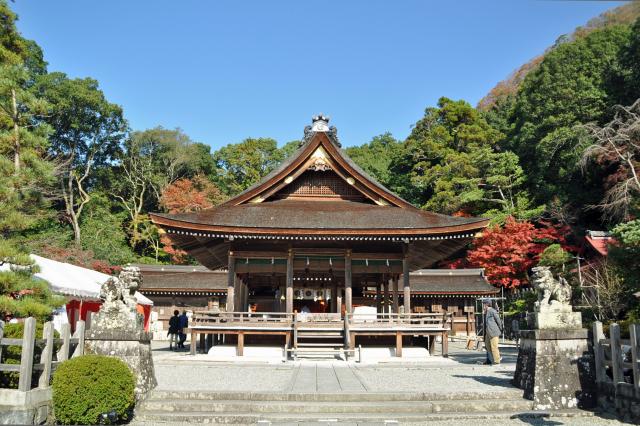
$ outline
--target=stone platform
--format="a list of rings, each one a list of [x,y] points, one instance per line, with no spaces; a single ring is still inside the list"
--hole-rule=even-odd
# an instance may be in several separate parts
[[[115,330],[104,330],[88,329],[85,335],[85,353],[118,357],[125,362],[136,376],[136,386],[135,390],[137,399],[143,399],[157,384],[154,369],[151,346],[151,333],[142,331],[128,332],[123,332]]]
[[[521,331],[520,349],[515,373],[513,381],[514,385],[524,390],[524,397],[534,401],[536,409],[563,409],[581,407],[589,408],[595,406],[595,389],[589,388],[589,383],[593,383],[593,359],[588,347],[587,329],[559,329],[525,330]]]

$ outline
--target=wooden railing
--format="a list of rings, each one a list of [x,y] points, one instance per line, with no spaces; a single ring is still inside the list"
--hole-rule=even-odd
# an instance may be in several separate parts
[[[71,336],[69,324],[62,325],[60,338],[54,338],[54,328],[52,322],[45,322],[43,329],[43,335],[41,339],[36,338],[36,319],[30,316],[24,322],[23,338],[17,339],[4,337],[4,329],[0,327],[0,371],[7,372],[17,372],[19,376],[18,390],[25,392],[32,389],[33,371],[41,371],[38,382],[38,388],[45,388],[49,386],[51,375],[60,363],[72,357],[84,355],[84,341],[85,321],[77,321],[76,332]],[[20,364],[14,364],[2,363],[3,359],[2,354],[5,346],[21,346],[21,357]],[[34,363],[35,347],[43,346],[38,362]],[[59,346],[59,350],[55,351],[55,346]]]
[[[287,326],[293,323],[293,314],[278,312],[226,312],[214,313],[207,311],[194,312],[190,327],[205,326],[235,325],[254,326],[262,325],[267,326]]]
[[[611,383],[614,387],[620,384],[627,384],[632,385],[636,394],[640,394],[640,362],[639,358],[640,346],[640,324],[630,324],[629,329],[630,339],[621,339],[621,334],[619,325],[614,323],[610,327],[610,338],[606,340],[601,322],[594,322],[593,328],[596,382],[602,384]]]
[[[350,326],[365,326],[384,327],[407,326],[422,328],[451,328],[452,322],[452,313],[420,313],[400,314],[392,313],[362,314],[352,314],[346,314],[346,319]]]

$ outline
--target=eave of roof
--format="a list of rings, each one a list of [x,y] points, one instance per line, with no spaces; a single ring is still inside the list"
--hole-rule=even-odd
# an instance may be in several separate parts
[[[271,234],[276,235],[295,234],[349,235],[354,233],[372,235],[428,235],[477,231],[488,225],[488,219],[451,217],[415,209],[407,209],[346,201],[326,201],[311,203],[295,200],[279,200],[256,204],[226,205],[215,208],[192,213],[168,215],[162,214],[152,214],[154,222],[158,225],[179,230],[209,231],[214,233],[263,234]]]

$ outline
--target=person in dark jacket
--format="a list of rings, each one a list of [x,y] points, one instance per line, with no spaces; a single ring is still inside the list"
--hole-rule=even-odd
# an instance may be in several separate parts
[[[188,318],[186,310],[183,310],[182,314],[179,317],[179,328],[180,326],[179,335],[179,340],[178,347],[181,348],[185,348],[184,343],[186,340],[186,330],[188,327]]]
[[[178,350],[178,335],[180,331],[180,326],[179,311],[175,309],[174,314],[169,321],[169,328],[168,332],[169,340],[169,350]]]
[[[493,308],[491,300],[486,300],[483,302],[484,320],[484,335],[485,349],[487,350],[489,363],[493,365],[497,365],[501,363],[501,358],[498,346],[499,341],[499,337],[502,333],[503,325],[497,310]]]

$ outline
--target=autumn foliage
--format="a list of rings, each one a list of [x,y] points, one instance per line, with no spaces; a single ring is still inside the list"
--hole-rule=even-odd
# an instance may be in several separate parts
[[[486,230],[481,236],[476,239],[472,248],[468,251],[466,259],[453,266],[483,267],[488,280],[494,285],[507,288],[515,288],[528,283],[527,271],[536,265],[540,255],[549,244],[558,243],[567,248],[567,244],[564,235],[568,235],[568,230],[564,227],[553,225],[547,222],[540,222],[538,227],[528,221],[517,221],[510,217],[502,227],[498,226]]]
[[[172,214],[193,212],[210,208],[224,201],[224,197],[219,188],[205,177],[201,176],[197,176],[191,179],[186,178],[180,179],[167,186],[163,192],[160,201],[160,205],[167,211]],[[187,253],[174,247],[170,238],[167,234],[163,234],[160,240],[163,245],[163,250],[172,257],[171,258],[174,263],[184,263]]]
[[[185,178],[179,179],[166,187],[161,196],[160,205],[168,212],[172,214],[192,212],[213,207],[223,201],[223,195],[217,186],[205,177],[201,176],[197,176],[192,179]]]

